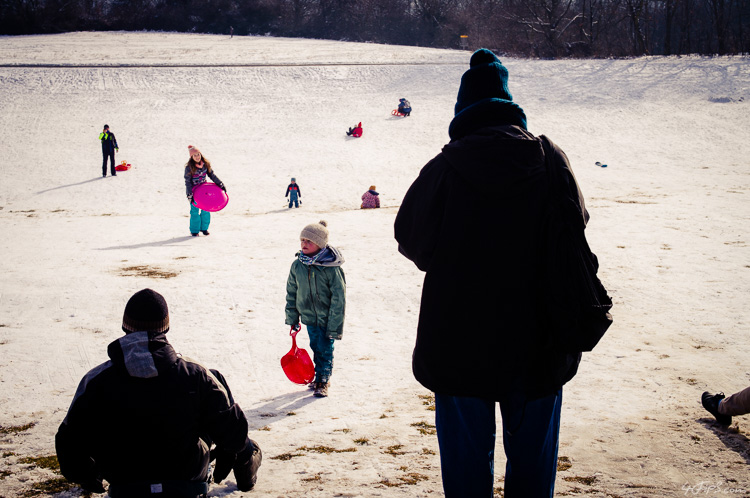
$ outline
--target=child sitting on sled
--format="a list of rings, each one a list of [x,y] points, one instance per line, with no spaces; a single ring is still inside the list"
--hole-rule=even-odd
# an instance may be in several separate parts
[[[399,101],[398,109],[397,110],[399,114],[405,116],[403,117],[407,117],[409,116],[412,109],[409,101],[404,98],[400,98]]]
[[[361,121],[354,127],[350,127],[347,133],[348,136],[357,137],[361,137],[363,132],[362,125]]]
[[[381,208],[380,207],[379,193],[376,190],[376,186],[372,185],[367,192],[362,195],[362,200],[361,209]]]

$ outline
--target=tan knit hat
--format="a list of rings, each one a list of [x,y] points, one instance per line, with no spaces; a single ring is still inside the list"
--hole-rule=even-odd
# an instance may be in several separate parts
[[[324,219],[316,223],[310,224],[304,227],[300,235],[300,239],[308,239],[319,247],[324,249],[328,243],[329,232],[327,228],[327,223]]]

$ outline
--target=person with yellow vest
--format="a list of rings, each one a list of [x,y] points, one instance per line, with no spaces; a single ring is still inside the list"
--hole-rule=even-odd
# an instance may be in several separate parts
[[[101,141],[103,158],[102,169],[102,176],[106,178],[106,173],[107,159],[110,159],[111,176],[116,176],[115,161],[115,151],[119,151],[118,145],[114,134],[109,130],[109,126],[105,124],[102,132],[99,136],[99,140]]]

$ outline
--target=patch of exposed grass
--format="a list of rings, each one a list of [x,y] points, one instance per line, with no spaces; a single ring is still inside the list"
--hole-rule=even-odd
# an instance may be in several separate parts
[[[15,453],[11,451],[7,451],[2,453],[2,457],[5,458],[16,455],[15,454]]]
[[[31,422],[26,424],[17,426],[11,426],[7,427],[3,426],[0,426],[0,435],[15,434],[26,431],[30,429],[36,425],[36,422]]]
[[[320,482],[322,479],[320,474],[316,474],[316,475],[302,479],[303,482]]]
[[[286,416],[295,416],[297,415],[296,412],[292,411],[286,413]]]
[[[335,429],[334,432],[341,432],[345,434],[347,434],[351,432],[351,429],[347,428],[343,428],[341,429]]]
[[[406,485],[416,485],[418,482],[423,481],[428,479],[428,477],[418,473],[413,472],[405,474],[404,476],[399,476],[394,480],[385,479],[381,480],[379,484],[389,487],[398,487]]]
[[[493,488],[493,496],[503,497],[504,495],[504,490],[502,487],[498,486],[498,487]]]
[[[384,413],[378,418],[383,419],[388,418],[388,416]]]
[[[420,421],[422,422],[412,423],[411,426],[417,428],[421,435],[436,435],[436,429],[435,425],[430,424],[425,421]]]
[[[0,472],[0,481],[4,480],[7,477],[13,474],[12,473],[12,472],[7,470],[3,470],[1,471]]]
[[[145,277],[166,279],[175,277],[180,273],[175,271],[165,270],[157,267],[153,267],[145,265],[138,265],[136,266],[130,266],[122,268],[119,274],[122,276],[140,276]]]
[[[567,476],[562,479],[569,482],[574,482],[585,485],[589,486],[593,485],[596,480],[596,476]]]
[[[271,431],[271,430],[270,426],[265,426],[258,429],[260,431]]]
[[[394,456],[398,456],[403,455],[406,453],[404,451],[400,451],[403,447],[405,445],[399,444],[395,445],[393,445],[388,447],[385,452],[387,454],[393,455]]]
[[[426,410],[433,411],[435,411],[435,398],[434,394],[429,394],[427,395],[421,395],[417,396],[422,400],[424,406],[426,406]]]
[[[572,464],[569,457],[565,456],[560,456],[559,458],[558,456],[557,467],[557,471],[564,471],[570,469],[572,466]]]
[[[363,446],[369,444],[369,439],[365,437],[361,437],[361,438],[354,439],[353,442],[358,445]]]
[[[59,473],[60,468],[58,459],[56,455],[47,455],[49,456],[30,457],[26,457],[19,459],[19,463],[24,464],[30,464],[36,467],[50,469],[54,471]]]
[[[352,452],[357,452],[356,448],[352,447],[353,448],[337,449],[332,447],[326,446],[319,445],[310,447],[304,446],[297,449],[297,451],[303,451],[320,453],[327,454],[337,453]]]
[[[422,454],[425,455],[435,455],[436,453],[436,452],[428,448],[423,448],[422,450]]]
[[[31,489],[24,492],[20,496],[24,498],[38,496],[43,494],[48,495],[64,492],[76,487],[76,485],[69,482],[64,477],[59,477],[36,483],[33,484]]]
[[[285,461],[291,460],[292,458],[297,457],[303,456],[302,454],[294,453],[285,453],[272,457],[270,459]]]

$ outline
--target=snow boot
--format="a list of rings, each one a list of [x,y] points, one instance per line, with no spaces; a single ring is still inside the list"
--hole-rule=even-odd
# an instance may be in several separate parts
[[[324,382],[318,382],[314,392],[314,396],[317,397],[327,397],[328,395],[328,388],[330,384],[328,382],[322,383]]]
[[[718,410],[720,401],[725,398],[724,393],[719,393],[712,395],[708,392],[704,392],[702,395],[701,400],[703,407],[716,418],[717,422],[728,427],[732,422],[732,416],[721,414]]]

